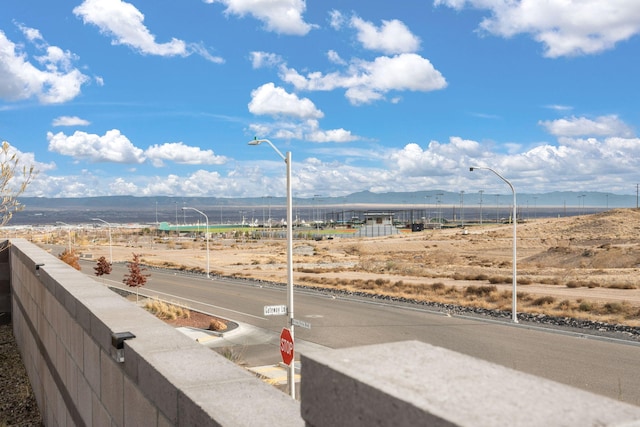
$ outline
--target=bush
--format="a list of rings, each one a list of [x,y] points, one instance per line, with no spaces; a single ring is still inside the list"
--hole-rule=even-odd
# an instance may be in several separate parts
[[[544,296],[536,299],[532,301],[532,305],[537,306],[539,306],[551,304],[555,302],[555,298],[551,296]]]
[[[592,303],[585,301],[584,301],[580,303],[579,308],[578,306],[579,311],[585,312],[592,311],[593,307]]]
[[[212,319],[211,321],[208,329],[214,331],[223,331],[227,329],[227,324],[222,321],[218,319]]]
[[[497,291],[497,286],[469,286],[465,288],[464,293],[465,296],[473,295],[481,297],[485,297],[492,293]]]

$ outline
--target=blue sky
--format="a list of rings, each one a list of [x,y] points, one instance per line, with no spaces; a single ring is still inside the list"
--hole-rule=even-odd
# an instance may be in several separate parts
[[[33,164],[40,172],[26,196],[73,197],[114,195],[247,197],[285,195],[285,164],[268,145],[247,146],[252,137],[267,138],[282,152],[292,151],[293,191],[295,197],[340,196],[363,190],[378,192],[424,190],[510,192],[493,173],[469,172],[469,166],[491,167],[512,181],[518,192],[593,191],[633,194],[640,179],[640,82],[640,2],[627,0],[437,0],[433,1],[277,0],[73,0],[4,0],[0,18],[0,140],[8,142],[26,164]]]

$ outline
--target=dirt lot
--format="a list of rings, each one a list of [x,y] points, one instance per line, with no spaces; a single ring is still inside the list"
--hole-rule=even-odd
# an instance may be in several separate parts
[[[392,295],[419,300],[429,300],[510,311],[512,283],[512,248],[513,228],[511,224],[484,224],[457,228],[408,233],[376,238],[340,238],[317,240],[294,240],[294,279],[296,284]],[[539,219],[517,225],[517,256],[518,310],[598,320],[635,326],[640,326],[640,239],[640,211],[633,209],[619,209],[600,214],[563,218]],[[210,269],[213,274],[255,278],[279,282],[286,282],[286,242],[282,240],[253,239],[249,236],[215,237],[210,242]],[[163,240],[152,236],[129,236],[121,233],[112,246],[114,261],[127,261],[135,251],[146,264],[204,271],[207,265],[205,241],[184,238]],[[76,244],[93,257],[109,256],[108,240],[104,239],[84,245],[79,237]]]

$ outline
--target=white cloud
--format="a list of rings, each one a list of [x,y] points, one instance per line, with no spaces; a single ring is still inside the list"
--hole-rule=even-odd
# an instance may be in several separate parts
[[[633,183],[640,165],[640,139],[615,137],[600,139],[560,138],[557,145],[541,144],[528,150],[515,153],[503,153],[492,150],[492,146],[459,137],[452,137],[446,142],[431,141],[426,144],[410,143],[395,149],[374,148],[356,150],[346,145],[331,150],[340,153],[341,161],[326,162],[314,157],[294,157],[292,178],[297,197],[311,197],[315,194],[338,196],[365,190],[377,192],[398,191],[415,191],[433,188],[456,192],[461,190],[472,191],[481,189],[489,193],[505,194],[510,190],[492,173],[469,172],[469,166],[488,166],[501,173],[511,181],[519,193],[545,192],[572,189],[603,191],[603,184],[609,192],[628,192],[628,182]],[[208,196],[229,197],[258,197],[267,194],[284,195],[285,178],[280,161],[275,159],[262,161],[237,161],[232,163],[233,168],[223,175],[219,172],[200,170],[183,175],[150,176],[134,173],[127,176],[111,177],[86,171],[79,176],[51,177],[41,174],[35,184],[29,187],[27,195],[42,195],[59,197],[94,196],[113,194]],[[386,166],[363,166],[370,160],[386,159]]]
[[[211,62],[222,63],[224,59],[211,55],[201,44],[189,43],[173,37],[169,42],[157,43],[154,36],[144,24],[144,16],[133,4],[120,0],[85,0],[83,3],[73,9],[73,13],[82,19],[85,24],[92,24],[98,27],[101,32],[112,37],[112,44],[128,46],[144,54],[163,56],[187,56],[195,52]]]
[[[272,53],[257,51],[255,51],[250,53],[252,64],[253,69],[259,69],[259,68],[276,66],[282,63],[283,59],[279,55]]]
[[[420,46],[420,39],[410,32],[404,23],[398,20],[382,21],[382,25],[378,28],[373,24],[354,15],[350,22],[351,26],[358,31],[357,37],[364,47],[371,50],[378,51],[388,54],[408,53],[417,51]]]
[[[340,65],[345,65],[348,63],[344,60],[343,60],[337,52],[333,50],[329,50],[327,53],[327,57],[330,62]]]
[[[54,46],[48,46],[42,39],[38,31],[22,27],[23,33],[27,34],[29,39],[39,42],[39,48],[45,51],[44,54],[35,58],[42,68],[38,68],[28,61],[27,54],[6,37],[5,33],[0,30],[0,97],[12,101],[24,100],[36,97],[42,104],[53,104],[66,102],[72,100],[80,94],[82,85],[88,81],[88,77],[83,74],[71,65],[76,58],[73,54]]]
[[[305,35],[314,27],[305,22],[302,16],[306,9],[306,4],[304,0],[205,0],[205,3],[222,3],[227,7],[225,13],[243,17],[248,14],[263,22],[267,30],[275,33],[291,35]]]
[[[174,38],[168,43],[156,43],[155,38],[143,24],[144,16],[137,8],[130,3],[119,0],[85,0],[82,4],[73,9],[74,14],[82,18],[84,23],[89,23],[95,25],[104,33],[113,37],[112,43],[126,45],[138,50],[143,53],[164,56],[187,55],[186,42]]]
[[[32,166],[36,172],[43,172],[56,169],[56,164],[53,162],[47,163],[43,163],[36,160],[34,153],[30,152],[22,152],[15,146],[8,141],[1,141],[0,143],[8,142],[9,148],[7,154],[9,158],[13,157],[15,155],[18,160],[17,166],[17,170],[21,170],[25,167],[28,171]],[[7,160],[3,158],[2,161]],[[4,155],[1,152],[0,155]]]
[[[329,13],[329,23],[332,28],[336,30],[340,30],[346,21],[343,15],[340,11],[336,10],[331,10]]]
[[[223,164],[228,160],[223,156],[218,156],[214,154],[213,150],[203,150],[198,147],[188,146],[181,142],[175,143],[167,143],[159,145],[154,145],[145,150],[146,157],[151,161],[154,166],[159,167],[164,166],[164,161],[167,160],[180,164],[199,165],[215,165]]]
[[[323,130],[319,128],[319,123],[315,120],[308,120],[306,123],[309,129],[305,131],[304,139],[313,142],[323,143],[328,142],[337,142],[339,143],[355,141],[361,139],[359,136],[353,135],[351,131],[346,130],[342,128],[339,129]]]
[[[584,117],[572,117],[549,121],[540,121],[539,124],[546,128],[549,133],[556,136],[566,136],[570,137],[583,136],[616,136],[629,137],[633,135],[633,130],[615,115],[608,115],[591,119]]]
[[[469,140],[464,140],[458,137],[451,137],[448,144],[442,144],[436,141],[431,141],[424,151],[417,143],[409,143],[403,148],[392,152],[389,157],[389,161],[392,169],[397,170],[400,174],[408,176],[421,176],[448,175],[456,173],[470,163],[470,159],[476,159],[486,155],[479,143]]]
[[[498,36],[509,37],[519,34],[529,34],[537,41],[545,45],[545,57],[557,57],[600,53],[613,48],[615,44],[628,39],[640,33],[640,2],[624,0],[549,0],[545,1],[533,0],[508,1],[500,0],[435,0],[434,5],[444,5],[460,10],[467,6],[491,12],[491,16],[484,18],[480,25],[481,29]]]
[[[76,116],[61,116],[54,119],[51,125],[55,127],[64,126],[87,126],[91,123],[84,119],[80,118]]]
[[[257,115],[286,116],[302,119],[315,118],[320,118],[324,116],[323,112],[316,108],[312,101],[307,98],[300,98],[294,94],[287,93],[283,88],[277,87],[272,83],[267,83],[251,92],[252,99],[248,106],[250,112]]]
[[[416,54],[406,53],[391,57],[383,56],[377,58],[371,62],[359,60],[353,61],[344,73],[337,73],[323,74],[319,72],[312,72],[304,76],[300,74],[294,69],[281,67],[281,79],[293,85],[299,90],[322,90],[326,91],[338,88],[346,88],[346,97],[354,105],[370,103],[383,98],[386,93],[392,91],[431,91],[445,88],[448,84],[441,73],[434,68],[430,61]]]
[[[106,132],[104,136],[77,131],[73,135],[68,136],[61,132],[56,134],[49,132],[47,134],[47,138],[49,142],[48,150],[54,152],[64,155],[73,157],[78,160],[82,159],[96,163],[101,162],[128,163],[138,164],[145,161],[144,151],[134,146],[127,137],[121,134],[119,130],[114,129]]]

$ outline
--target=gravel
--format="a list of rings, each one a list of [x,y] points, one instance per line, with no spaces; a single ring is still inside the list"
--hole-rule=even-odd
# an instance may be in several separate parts
[[[41,415],[14,338],[11,324],[0,325],[0,426],[43,426]]]

